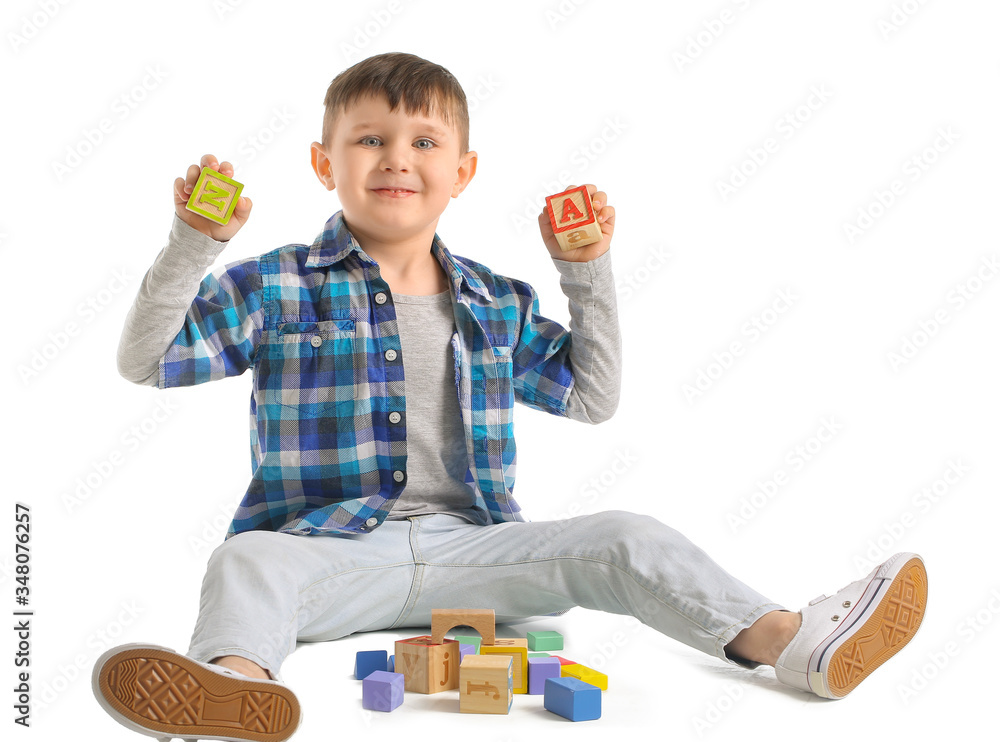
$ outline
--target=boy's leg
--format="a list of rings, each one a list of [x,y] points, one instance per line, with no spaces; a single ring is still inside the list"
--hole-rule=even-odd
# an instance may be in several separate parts
[[[359,536],[322,535],[301,537],[269,532],[248,532],[232,538],[217,548],[210,559],[202,588],[201,604],[188,655],[199,662],[213,662],[236,669],[257,667],[275,676],[286,657],[295,649],[296,643],[316,622],[334,639],[357,632],[388,628],[397,621],[410,589],[414,568],[409,542],[409,522],[388,521],[373,533]]]
[[[608,612],[629,614],[665,634],[718,657],[751,666],[763,663],[774,665],[780,681],[828,698],[842,698],[909,641],[919,626],[926,606],[927,574],[918,554],[898,554],[834,595],[817,599],[799,613],[789,613],[730,575],[682,535],[652,518],[621,512],[610,512],[555,522],[501,524],[482,529],[469,528],[440,515],[415,524],[414,549],[418,562],[420,592],[412,595],[402,619],[409,623],[427,623],[432,607],[494,606],[500,618],[542,615],[578,605]]]
[[[242,533],[221,545],[211,556],[203,585],[200,612],[188,657],[154,645],[126,645],[107,652],[95,665],[92,682],[96,697],[112,717],[129,728],[151,736],[280,742],[292,734],[300,721],[296,696],[280,682],[252,679],[266,672],[274,678],[286,656],[293,650],[300,633],[317,622],[332,639],[358,631],[384,629],[396,622],[407,598],[414,572],[408,538],[409,522],[390,522],[368,536],[329,536],[301,537],[265,532]],[[226,665],[242,674],[225,671]]]
[[[784,608],[734,578],[679,532],[650,517],[619,511],[614,511],[560,521],[498,524],[487,527],[466,526],[449,516],[432,516],[414,520],[414,546],[418,564],[420,592],[412,595],[402,618],[403,625],[427,624],[431,608],[486,606],[495,607],[499,620],[546,614],[579,606],[612,613],[632,615],[645,624],[692,647],[729,661],[725,647],[760,618]]]

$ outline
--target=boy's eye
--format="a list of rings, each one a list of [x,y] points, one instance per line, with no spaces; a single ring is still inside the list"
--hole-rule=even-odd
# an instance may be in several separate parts
[[[430,139],[423,138],[415,141],[413,146],[418,149],[431,149],[437,145]]]
[[[366,136],[360,140],[360,144],[367,146],[377,146],[382,143],[379,138],[374,136]]]

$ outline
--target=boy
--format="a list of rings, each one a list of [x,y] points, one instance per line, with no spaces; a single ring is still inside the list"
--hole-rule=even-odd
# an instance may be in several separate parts
[[[619,336],[609,249],[616,219],[604,193],[589,185],[604,237],[598,244],[561,252],[543,215],[539,226],[570,305],[570,332],[540,316],[532,288],[449,252],[435,234],[439,217],[475,176],[478,156],[468,148],[468,116],[463,91],[447,70],[409,54],[387,54],[362,61],[335,78],[327,93],[322,141],[312,144],[312,165],[322,185],[338,192],[342,207],[311,246],[290,245],[198,280],[250,214],[251,202],[242,197],[228,226],[219,226],[183,208],[201,168],[193,165],[175,184],[175,219],[168,244],[147,274],[123,333],[118,367],[129,380],[169,388],[254,371],[251,413],[252,480],[226,539],[208,562],[199,617],[187,656],[146,644],[114,648],[97,661],[94,694],[116,720],[148,736],[277,741],[289,738],[300,722],[298,701],[276,674],[296,642],[332,640],[356,632],[429,624],[431,608],[493,607],[500,621],[564,611],[575,605],[629,615],[704,652],[744,665],[772,664],[782,682],[831,698],[842,698],[914,635],[926,605],[926,572],[918,555],[900,554],[840,592],[792,614],[730,576],[683,536],[650,517],[614,511],[552,523],[526,523],[511,495],[516,457],[510,416],[514,402],[593,424],[614,414],[620,382]],[[232,166],[206,154],[201,163],[231,176]]]

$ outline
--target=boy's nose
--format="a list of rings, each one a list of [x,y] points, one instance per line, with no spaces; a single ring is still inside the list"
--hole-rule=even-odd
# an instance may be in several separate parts
[[[401,147],[384,147],[382,151],[382,157],[380,165],[381,169],[385,171],[391,171],[406,172],[409,167],[409,162],[408,151]]]

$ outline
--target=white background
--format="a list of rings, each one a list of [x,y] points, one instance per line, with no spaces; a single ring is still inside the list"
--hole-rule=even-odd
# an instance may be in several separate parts
[[[255,205],[250,221],[222,256],[224,262],[313,238],[339,205],[309,170],[309,143],[319,137],[325,88],[336,74],[368,54],[402,49],[440,62],[457,76],[472,101],[472,147],[479,152],[479,175],[442,218],[438,232],[453,251],[534,283],[545,314],[565,322],[569,315],[534,222],[544,195],[584,181],[605,189],[618,214],[613,247],[625,351],[625,385],[617,417],[595,428],[520,409],[518,501],[532,520],[617,508],[649,513],[684,532],[745,581],[793,609],[868,572],[866,562],[900,550],[919,551],[927,560],[932,594],[922,630],[909,646],[842,703],[782,690],[767,667],[748,673],[618,618],[577,610],[546,625],[567,635],[567,655],[610,674],[602,720],[573,727],[585,739],[644,729],[676,739],[791,736],[838,740],[855,729],[921,739],[962,732],[989,719],[1000,613],[995,538],[1000,480],[998,389],[1000,279],[988,261],[997,259],[998,6],[989,2],[635,2],[281,2],[9,0],[0,16],[3,114],[0,250],[6,281],[4,529],[0,594],[6,611],[14,606],[14,501],[31,505],[33,726],[18,739],[134,739],[101,711],[88,688],[93,660],[113,644],[143,640],[185,650],[196,615],[200,576],[250,478],[246,420],[250,377],[166,393],[132,386],[117,376],[114,357],[122,323],[143,273],[165,241],[172,217],[171,182],[206,151],[231,160]],[[401,710],[375,716],[360,709],[360,684],[350,679],[356,649],[389,648],[399,635],[389,632],[300,649],[282,668],[307,713],[297,740],[394,733],[409,723],[494,741],[558,729],[538,698],[517,697],[510,718],[462,717],[454,697],[409,695]],[[14,636],[8,632],[0,682],[14,688]],[[3,725],[13,727],[13,694],[7,691]]]

